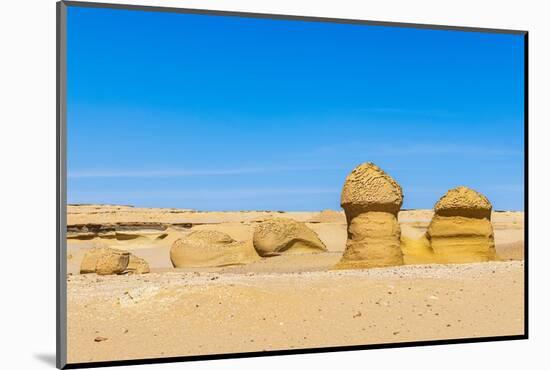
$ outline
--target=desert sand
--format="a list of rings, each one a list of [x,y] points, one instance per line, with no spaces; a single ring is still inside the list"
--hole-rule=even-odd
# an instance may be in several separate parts
[[[523,334],[524,267],[523,262],[524,214],[520,212],[492,212],[491,218],[498,261],[481,263],[408,265],[358,270],[333,270],[346,248],[347,226],[344,211],[302,212],[252,211],[232,212],[201,212],[190,210],[137,208],[129,206],[83,205],[68,207],[68,277],[68,359],[70,363],[82,362],[319,347]],[[275,218],[286,218],[303,222],[316,233],[327,251],[320,253],[286,254],[256,259],[246,264],[220,267],[174,268],[170,259],[170,247],[177,240],[199,230],[210,230],[225,233],[237,242],[251,240],[258,222]],[[151,273],[140,275],[113,275],[79,274],[82,260],[87,250],[94,247],[108,247],[122,249],[148,262]],[[402,236],[417,237],[426,232],[433,216],[432,210],[400,210],[397,217]]]

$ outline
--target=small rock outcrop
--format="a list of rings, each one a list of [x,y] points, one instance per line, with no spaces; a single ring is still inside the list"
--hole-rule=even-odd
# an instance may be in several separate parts
[[[397,215],[403,202],[402,189],[396,181],[373,163],[363,163],[354,169],[346,178],[341,197],[341,205],[345,211],[348,228],[348,236],[345,251],[340,262],[335,266],[339,269],[382,267],[403,264],[403,258],[400,246],[400,227],[397,219]]]
[[[126,251],[107,247],[97,247],[91,249],[86,252],[82,260],[80,270],[80,274],[92,273],[96,273],[100,275],[107,275],[131,273],[149,273],[149,267],[146,261]]]
[[[149,264],[142,258],[136,256],[130,253],[129,262],[127,267],[127,271],[131,273],[141,274],[150,272]]]
[[[491,222],[492,205],[485,196],[467,187],[462,186],[450,190],[437,202],[434,208],[434,216],[428,228],[426,235],[434,254],[440,263],[460,263],[489,261],[497,259],[495,248],[493,228]]]
[[[260,256],[265,257],[274,256],[282,254],[296,254],[325,252],[327,249],[316,233],[301,222],[286,218],[274,218],[261,222],[255,229],[253,239],[253,244],[255,249]]]
[[[173,266],[178,268],[189,267],[217,267],[233,265],[240,265],[250,263],[260,258],[254,250],[251,241],[236,241],[227,234],[218,231],[208,230],[200,230],[189,233],[186,237],[177,240],[171,245],[170,255],[171,261]]]

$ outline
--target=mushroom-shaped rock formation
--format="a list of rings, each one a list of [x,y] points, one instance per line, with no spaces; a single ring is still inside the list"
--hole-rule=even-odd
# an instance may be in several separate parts
[[[325,252],[327,249],[316,233],[301,222],[286,218],[274,218],[260,223],[255,229],[253,237],[253,245],[259,255],[263,257],[274,256],[282,254],[295,254]]]
[[[80,272],[81,274],[90,273],[96,273],[100,275],[106,275],[130,273],[145,273],[149,272],[149,267],[146,261],[129,253],[129,252],[113,248],[105,247],[98,247],[90,249],[86,252],[81,263]]]
[[[217,267],[233,265],[240,265],[250,263],[260,258],[254,250],[251,241],[236,241],[226,234],[222,232],[210,230],[200,230],[189,233],[186,237],[177,240],[172,244],[170,252],[171,263],[175,267]]]
[[[495,248],[493,228],[490,220],[492,208],[491,204],[485,196],[469,188],[462,186],[450,190],[437,202],[434,208],[435,214],[428,228],[426,236],[430,243],[431,248],[437,260],[442,263],[460,263],[488,261],[497,259]]]
[[[339,269],[380,267],[399,265],[403,264],[403,257],[400,246],[400,227],[396,217],[404,200],[401,188],[395,180],[373,163],[363,163],[354,169],[346,178],[341,197],[341,205],[345,211],[348,227],[348,237],[345,251],[340,261],[335,267]]]

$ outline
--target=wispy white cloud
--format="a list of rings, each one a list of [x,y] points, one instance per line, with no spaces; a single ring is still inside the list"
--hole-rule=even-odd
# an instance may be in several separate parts
[[[451,188],[458,186],[467,186],[485,194],[496,193],[515,193],[524,191],[524,186],[520,184],[501,184],[497,185],[485,184],[472,184],[467,182],[465,183],[459,183],[451,185],[446,184],[442,184],[439,186],[409,186],[403,187],[406,195],[433,195],[440,196],[447,192]]]
[[[422,144],[400,145],[388,149],[388,154],[399,155],[410,155],[414,154],[425,155],[465,155],[488,156],[514,156],[523,154],[521,151],[507,148],[486,146],[468,145],[463,145],[448,143],[442,144]]]
[[[120,196],[129,197],[136,199],[150,199],[148,198],[183,200],[189,199],[193,200],[200,199],[232,199],[263,198],[273,196],[286,196],[284,197],[298,196],[332,194],[339,195],[341,190],[340,188],[321,187],[297,187],[293,188],[247,188],[225,189],[202,189],[198,190],[194,189],[187,190],[167,191],[162,190],[154,191],[101,192],[100,197],[107,198],[115,198]],[[86,199],[98,196],[97,192],[76,192],[71,194],[73,198]]]
[[[372,113],[392,115],[400,115],[398,116],[406,115],[428,117],[436,118],[451,117],[455,117],[457,113],[447,110],[421,109],[409,109],[397,107],[385,106],[387,107],[369,107],[361,108],[354,110],[354,112],[361,113]]]
[[[525,188],[523,184],[499,184],[501,185],[496,185],[489,187],[489,189],[495,192],[508,193],[512,192],[515,193],[520,193],[525,191]]]
[[[336,188],[300,187],[297,187],[295,188],[241,188],[225,190],[215,189],[198,190],[171,192],[158,194],[155,195],[157,196],[178,199],[195,199],[199,198],[214,199],[256,198],[257,197],[282,196],[286,197],[291,196],[319,195],[324,194],[339,194],[342,189]]]
[[[472,156],[494,157],[515,156],[520,156],[524,153],[520,150],[503,147],[474,145],[457,144],[451,143],[416,143],[396,142],[392,144],[368,144],[357,142],[352,142],[348,143],[342,143],[320,146],[303,153],[303,156],[309,157],[338,155],[344,153],[347,158],[358,156],[365,157],[376,155],[377,157],[384,156],[390,157],[418,155],[449,155]]]
[[[271,167],[268,166],[264,167],[249,167],[214,169],[174,169],[152,170],[107,170],[103,171],[99,170],[84,170],[70,171],[67,178],[144,178],[167,177],[188,177],[211,176],[227,176],[251,174],[271,173],[280,172],[300,172],[315,171],[336,170],[345,169],[344,167],[336,166],[279,166]]]

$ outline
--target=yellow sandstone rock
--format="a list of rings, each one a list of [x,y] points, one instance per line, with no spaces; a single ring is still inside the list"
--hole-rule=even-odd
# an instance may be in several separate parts
[[[98,247],[90,249],[86,252],[81,263],[80,272],[81,274],[90,273],[96,273],[100,275],[106,275],[130,273],[149,273],[149,267],[146,261],[126,251],[107,247]]]
[[[99,275],[107,275],[120,274],[124,273],[128,265],[129,261],[129,253],[106,253],[108,254],[103,254],[98,257],[96,267],[96,273]]]
[[[403,196],[401,188],[398,183],[381,169],[372,163],[364,163],[354,169],[346,178],[341,197],[341,206],[344,208],[348,225],[348,237],[345,251],[340,262],[334,267],[338,269],[383,267],[403,264],[403,257],[400,245],[400,226],[396,218],[403,201]]]
[[[138,274],[149,273],[150,271],[149,264],[142,258],[136,256],[132,254],[130,254],[129,258],[129,262],[127,267],[127,271],[130,273],[134,273]]]
[[[490,220],[492,207],[487,198],[483,195],[466,187],[462,186],[450,190],[437,202],[434,208],[435,213],[426,233],[421,238],[414,240],[402,238],[402,247],[406,264],[417,263],[463,263],[493,261],[498,259],[495,248],[493,227]]]
[[[429,241],[425,232],[418,232],[414,233],[410,227],[408,231],[409,236],[405,236],[402,232],[401,239],[401,248],[405,264],[420,264],[437,263],[437,260]],[[402,230],[407,227],[406,225],[402,226]],[[411,234],[417,234],[415,235],[409,235]]]
[[[259,255],[263,257],[280,255],[281,254],[294,254],[323,252],[327,250],[325,246],[316,233],[301,222],[286,218],[274,218],[260,223],[254,231],[253,240],[254,247]]]
[[[171,263],[175,267],[216,267],[246,264],[257,260],[260,258],[255,251],[251,241],[236,241],[226,234],[222,232],[210,230],[200,230],[192,232],[185,237],[177,240],[172,244],[170,252]]]
[[[434,211],[436,215],[445,216],[460,216],[472,218],[485,218],[490,220],[491,216],[492,206],[488,199],[482,194],[474,190],[464,186],[460,186],[450,190],[442,197],[439,200],[434,207]]]

